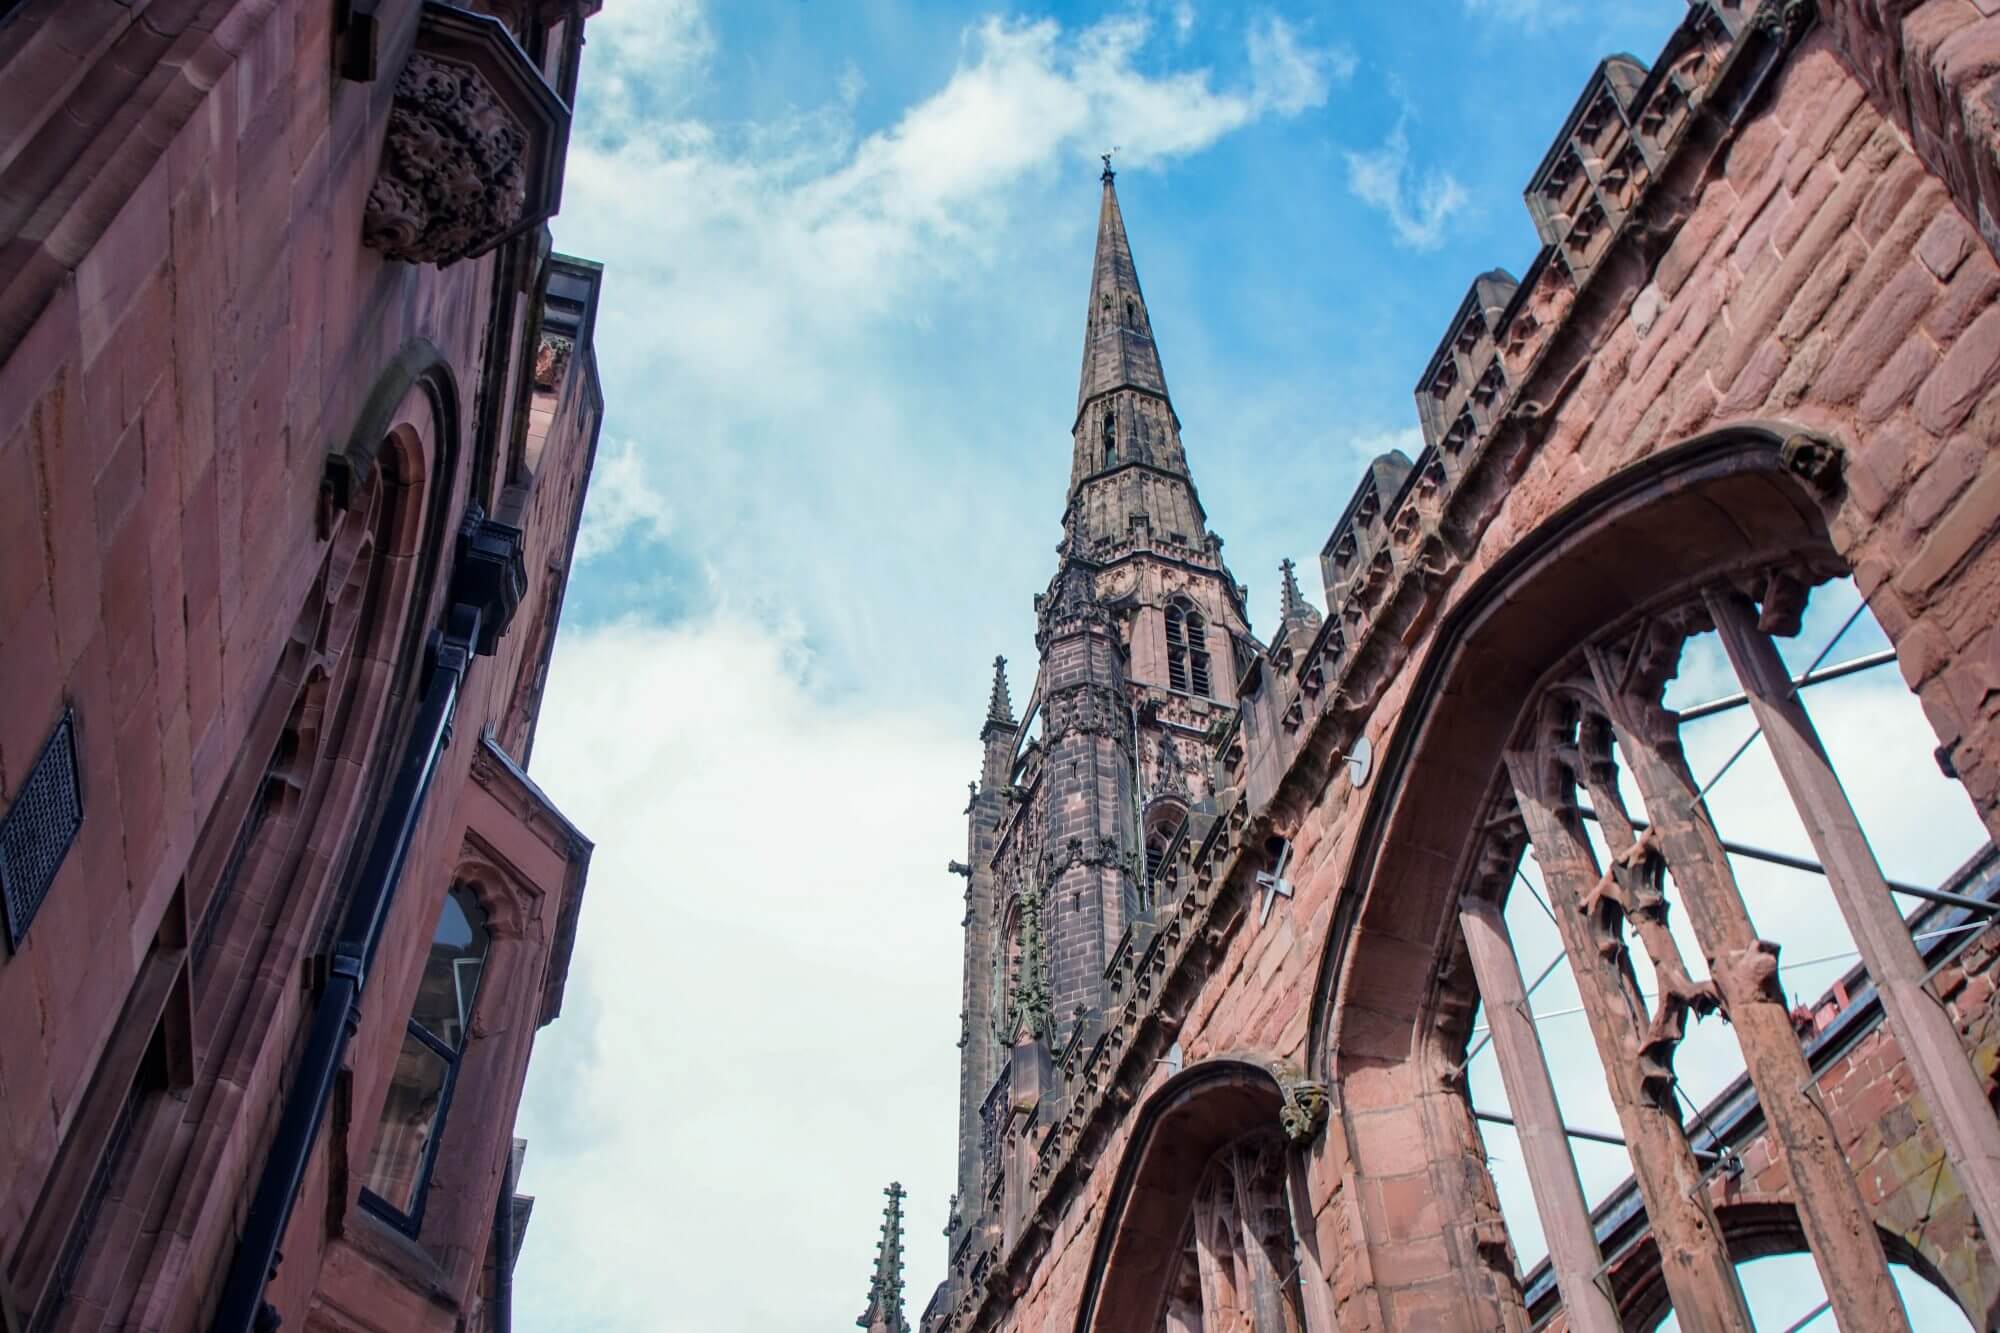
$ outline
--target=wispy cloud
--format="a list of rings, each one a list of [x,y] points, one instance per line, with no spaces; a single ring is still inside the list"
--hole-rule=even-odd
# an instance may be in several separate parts
[[[1406,117],[1399,119],[1382,144],[1374,150],[1346,152],[1349,188],[1358,199],[1386,215],[1398,246],[1420,251],[1435,249],[1442,243],[1448,225],[1470,202],[1464,188],[1450,172],[1440,169],[1417,170],[1411,166]]]
[[[665,540],[673,534],[673,512],[664,494],[656,487],[637,444],[630,438],[604,442],[600,447],[589,486],[585,518],[579,530],[575,555],[577,562],[588,561],[627,544]]]

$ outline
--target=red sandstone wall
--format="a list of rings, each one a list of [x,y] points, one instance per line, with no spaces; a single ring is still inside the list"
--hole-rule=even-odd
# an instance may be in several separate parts
[[[1364,730],[1381,755],[1445,608],[1524,535],[1598,481],[1666,446],[1727,424],[1777,418],[1831,434],[1851,446],[1848,489],[1829,515],[1833,533],[1990,828],[2000,828],[2000,636],[1992,620],[2000,598],[2000,459],[1988,446],[2000,424],[2000,267],[1945,188],[1871,102],[1820,29],[1792,56],[1768,102],[1735,140],[1655,270],[1625,288],[1616,319],[1592,330],[1596,349],[1477,547],[1413,634],[1404,664]],[[1458,1327],[1467,1318],[1447,1231],[1467,1221],[1441,1215],[1428,1178],[1415,1061],[1356,1070],[1338,1086],[1339,1107],[1310,1164],[1311,1206],[1344,1328]],[[1309,1064],[1305,1045],[1315,982],[1364,803],[1338,774],[1295,830],[1291,878],[1298,894],[1262,927],[1240,923],[1177,1035],[1189,1064],[1245,1050]],[[1849,1056],[1835,1095],[1850,1147],[1876,1175],[1868,1190],[1892,1230],[1903,1225],[1910,1170],[1934,1167],[1927,1129],[1905,1129],[1887,1097],[1908,1094],[1881,1033]],[[1046,1253],[1000,1326],[1026,1333],[1070,1333],[1110,1191],[1137,1117],[1127,1113],[1059,1219]],[[1386,1010],[1419,1006],[1434,966],[1427,947],[1371,934],[1370,954],[1402,959],[1411,997],[1373,997]],[[1989,961],[1973,982],[1942,979],[1955,1007],[1987,1011]],[[1936,1212],[1931,1235],[1954,1282],[1969,1262]],[[1361,1198],[1345,1189],[1357,1157],[1370,1166]],[[1982,1020],[1977,1042],[1983,1069],[1993,1063]],[[1436,875],[1448,878],[1450,850],[1441,845]],[[1960,1290],[1991,1296],[1967,1274]]]
[[[324,547],[316,529],[327,452],[344,446],[384,368],[410,338],[434,342],[454,372],[462,434],[455,466],[424,481],[447,492],[454,518],[471,498],[475,455],[510,437],[511,418],[483,423],[477,398],[485,376],[523,373],[483,362],[497,254],[442,269],[386,261],[361,243],[361,219],[397,70],[415,31],[416,3],[382,5],[381,78],[364,85],[332,77],[332,5],[313,0],[233,6],[225,31],[242,49],[182,123],[114,127],[119,136],[157,131],[160,151],[0,369],[0,809],[7,805],[65,704],[76,708],[87,813],[79,837],[19,953],[0,959],[0,1261],[13,1253],[143,959],[168,915],[206,818],[235,767],[264,761],[245,750],[253,719]],[[473,1290],[556,923],[577,849],[549,850],[558,815],[517,794],[510,810],[468,779],[484,729],[520,706],[507,740],[525,744],[538,695],[516,700],[517,676],[546,647],[596,428],[579,356],[546,407],[542,477],[524,494],[530,593],[499,656],[475,661],[392,919],[351,1059],[352,1099],[332,1121],[345,1162],[366,1164],[379,1103],[441,896],[472,831],[515,858],[508,869],[539,896],[480,1010],[487,1099],[464,1098],[446,1132],[470,1155],[441,1165],[425,1235],[436,1267],[412,1272],[337,1248],[326,1282],[348,1311],[328,1327],[448,1327]],[[135,1134],[131,1155],[113,1191],[58,1328],[193,1328],[227,1258],[283,1084],[280,1069],[310,998],[297,983],[304,952],[296,941],[264,983],[274,1006],[254,1060],[201,1072],[215,1098],[201,1124]],[[296,1215],[274,1296],[290,1326],[303,1326],[328,1236],[353,1209],[327,1206],[324,1151]],[[334,866],[360,838],[354,823],[314,831],[311,854]],[[417,593],[435,623],[443,574]],[[378,689],[411,664],[393,663],[367,678]],[[204,1162],[198,1182],[167,1164]]]

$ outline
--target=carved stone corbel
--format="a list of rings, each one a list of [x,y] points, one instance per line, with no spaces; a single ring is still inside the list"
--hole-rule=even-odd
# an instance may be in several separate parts
[[[1309,1144],[1324,1126],[1330,1110],[1330,1098],[1326,1084],[1308,1078],[1294,1067],[1279,1060],[1268,1066],[1281,1094],[1280,1125],[1287,1139],[1296,1144]]]
[[[498,20],[432,1],[425,6],[414,49],[398,75],[378,170],[367,197],[363,222],[363,242],[397,261],[445,265],[481,254],[552,216],[558,204],[570,113]]]

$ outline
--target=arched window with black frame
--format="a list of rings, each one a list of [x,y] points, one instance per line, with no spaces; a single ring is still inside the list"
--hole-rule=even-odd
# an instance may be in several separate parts
[[[1169,685],[1174,690],[1207,698],[1212,694],[1210,659],[1207,645],[1205,620],[1197,609],[1184,599],[1176,598],[1166,607],[1166,627]]]
[[[362,1196],[367,1207],[413,1235],[418,1229],[438,1143],[464,1053],[472,1013],[491,940],[487,914],[468,885],[453,887],[442,906],[383,1109]]]

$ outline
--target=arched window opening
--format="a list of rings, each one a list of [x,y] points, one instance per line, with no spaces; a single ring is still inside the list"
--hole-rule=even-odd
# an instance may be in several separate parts
[[[1261,1132],[1226,1146],[1210,1160],[1198,1185],[1180,1251],[1174,1263],[1156,1333],[1303,1333],[1305,1326],[1294,1237],[1285,1192],[1283,1145],[1276,1133]]]
[[[1810,594],[1781,571],[1762,585],[1761,606],[1706,589],[1681,607],[1599,636],[1584,647],[1579,673],[1552,672],[1508,749],[1459,911],[1475,995],[1459,1063],[1532,1317],[1554,1309],[1561,1254],[1544,1259],[1561,1215],[1602,1220],[1634,1206],[1710,1211],[1701,1198],[1672,1200],[1660,1185],[1683,1157],[1706,1178],[1733,1172],[1797,1102],[1756,1095],[1744,1053],[1758,1037],[1755,1003],[1789,1019],[1765,1037],[1801,1047],[1813,1083],[1832,1084],[1846,1051],[1832,1025],[1871,984],[1802,806],[1791,795],[1802,761],[1765,733],[1748,695],[1773,696],[1750,670],[1744,644],[1768,643],[1780,702],[1805,714],[1825,753],[1820,781],[1847,801],[1923,957],[1933,970],[1985,920],[1903,890],[1988,895],[2000,879],[1986,834],[1961,787],[1938,772],[1919,704],[1888,665],[1895,655],[1849,578],[1825,582]],[[1745,1269],[1744,1292],[1759,1326],[1789,1327],[1820,1299],[1812,1257],[1792,1256],[1788,1292],[1814,1291],[1810,1301],[1760,1301]],[[1890,1269],[1917,1328],[1967,1327],[1961,1314],[1929,1322],[1937,1290],[1900,1263]],[[1719,931],[1760,942],[1747,955],[1769,979],[1751,985],[1709,969]],[[1786,1166],[1836,1181],[1860,1166],[1836,1155],[1814,1166]],[[1729,1270],[1719,1248],[1708,1256],[1713,1281]],[[1554,1165],[1538,1157],[1553,1141],[1569,1149]],[[1733,990],[1734,1024],[1713,1021]],[[1602,1260],[1570,1255],[1573,1268]]]
[[[1173,690],[1206,698],[1212,695],[1210,660],[1207,644],[1205,620],[1191,603],[1178,598],[1168,604],[1166,609],[1169,685]]]
[[[385,1102],[362,1197],[372,1210],[413,1234],[418,1229],[437,1145],[465,1049],[471,1018],[490,943],[487,915],[469,886],[459,885],[450,890],[442,906]]]
[[[1818,1274],[1809,1253],[1791,1253],[1766,1256],[1741,1263],[1737,1271],[1755,1327],[1781,1329],[1789,1333],[1830,1333],[1836,1327]],[[1910,1265],[1891,1260],[1890,1275],[1908,1313],[1912,1328],[1928,1333],[1972,1333],[1974,1326],[1950,1295]],[[1682,1325],[1671,1310],[1657,1326],[1659,1333],[1680,1333]]]
[[[1108,410],[1103,421],[1102,435],[1104,467],[1109,468],[1116,465],[1118,461],[1118,448],[1116,434],[1115,412]]]

